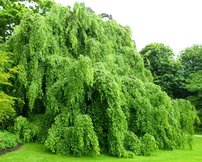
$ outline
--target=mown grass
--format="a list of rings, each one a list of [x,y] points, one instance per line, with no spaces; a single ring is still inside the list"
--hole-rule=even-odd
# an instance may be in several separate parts
[[[153,155],[148,157],[138,156],[132,159],[122,158],[117,158],[105,155],[103,155],[95,157],[68,157],[56,155],[48,151],[43,145],[39,144],[30,143],[28,144],[24,144],[19,150],[5,154],[0,156],[0,162],[198,162],[202,161],[202,137],[194,137],[194,145],[193,150],[185,150],[163,151],[158,151],[153,154]]]

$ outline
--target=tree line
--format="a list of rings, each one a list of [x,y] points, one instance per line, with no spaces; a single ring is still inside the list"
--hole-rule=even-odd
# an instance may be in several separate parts
[[[176,59],[173,52],[170,47],[160,43],[152,43],[143,48],[140,53],[144,59],[144,64],[146,68],[150,70],[154,78],[154,82],[162,88],[170,97],[175,98],[187,99],[191,101],[191,102],[196,108],[198,112],[199,117],[202,118],[202,45],[193,45],[192,47],[188,47],[180,52]]]

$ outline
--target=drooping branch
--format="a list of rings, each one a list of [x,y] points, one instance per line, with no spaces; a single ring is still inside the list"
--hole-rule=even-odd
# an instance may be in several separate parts
[[[112,17],[112,15],[105,13],[103,13],[99,15],[103,18],[108,18],[110,20],[114,19]],[[95,12],[92,8],[88,7],[86,7],[86,9],[88,12],[95,13]]]
[[[109,18],[109,20],[110,20],[114,19],[112,17],[112,15],[104,13],[100,14],[102,18]]]

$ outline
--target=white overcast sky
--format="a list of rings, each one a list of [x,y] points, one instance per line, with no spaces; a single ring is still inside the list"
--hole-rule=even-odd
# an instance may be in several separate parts
[[[202,0],[56,0],[54,1],[63,5],[68,5],[72,6],[76,2],[85,2],[86,6],[90,7],[97,13],[104,13],[111,14],[116,21],[122,25],[128,25],[132,29],[133,37],[136,43],[138,50],[141,50],[147,44],[155,42],[159,43],[163,43],[170,46],[174,51],[177,55],[181,50],[194,44],[202,44]]]

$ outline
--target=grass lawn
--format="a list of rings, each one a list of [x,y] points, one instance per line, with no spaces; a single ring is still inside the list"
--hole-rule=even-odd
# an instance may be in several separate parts
[[[194,145],[193,150],[185,150],[163,151],[158,151],[153,154],[153,155],[148,157],[138,156],[132,159],[128,158],[117,158],[105,155],[103,155],[95,157],[68,157],[56,155],[46,150],[46,149],[43,145],[39,144],[30,143],[28,144],[24,144],[19,150],[5,154],[0,156],[0,162],[198,162],[202,161],[202,136],[200,137],[194,137]]]

